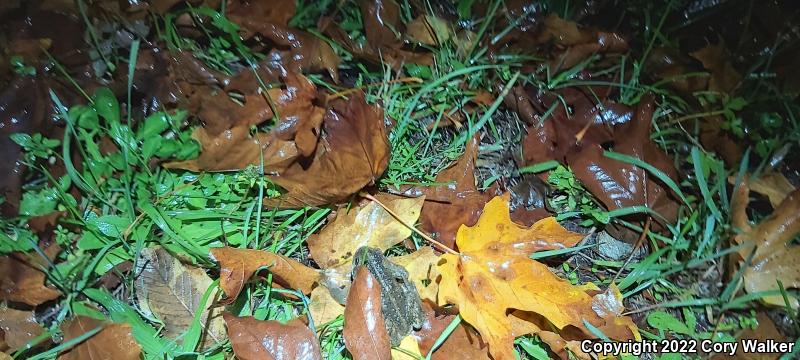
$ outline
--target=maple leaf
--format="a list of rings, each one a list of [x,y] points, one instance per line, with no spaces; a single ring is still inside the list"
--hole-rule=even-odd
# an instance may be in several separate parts
[[[101,330],[86,340],[60,354],[58,360],[113,359],[128,360],[139,360],[141,353],[141,346],[133,339],[131,326],[127,324],[107,323],[87,316],[79,316],[62,326],[65,342],[101,327]]]
[[[414,198],[408,198],[381,193],[375,198],[400,217],[399,220],[377,203],[372,201],[349,211],[343,209],[338,212],[335,219],[316,235],[309,236],[308,245],[313,259],[323,268],[329,268],[350,263],[355,252],[359,248],[365,246],[378,248],[384,251],[399,243],[411,235],[411,230],[405,224],[414,224],[420,215],[424,197]]]
[[[310,294],[313,286],[318,280],[319,276],[317,271],[287,257],[270,252],[258,250],[225,247],[211,249],[211,256],[220,263],[220,286],[227,296],[226,303],[234,302],[247,280],[261,267],[267,267],[279,284],[292,288],[298,289],[305,294]]]
[[[578,328],[588,337],[594,337],[584,324],[586,320],[611,338],[621,340],[633,338],[635,326],[629,318],[620,316],[603,305],[608,300],[587,294],[586,287],[574,286],[556,276],[544,265],[528,258],[534,251],[571,247],[584,237],[566,230],[551,217],[539,221],[529,228],[521,227],[510,220],[507,196],[493,198],[485,207],[482,215],[473,227],[461,226],[455,241],[462,253],[442,255],[438,267],[442,277],[439,284],[438,304],[456,304],[464,320],[476,328],[489,345],[491,356],[497,360],[514,359],[513,343],[515,336],[544,331],[561,331],[568,327]],[[558,343],[555,337],[550,344]],[[557,353],[562,349],[553,348]]]
[[[746,177],[739,185],[736,190],[731,204],[733,225],[742,232],[733,237],[736,244],[749,244],[757,246],[752,258],[752,265],[745,270],[744,275],[745,290],[749,293],[779,290],[778,281],[787,289],[792,288],[800,288],[800,265],[797,261],[800,256],[800,246],[789,245],[790,241],[800,234],[800,190],[794,190],[783,199],[770,216],[754,226],[750,224],[746,211],[749,200],[749,182]],[[761,301],[774,306],[786,306],[782,295],[762,296]],[[747,258],[753,248],[744,248],[739,252],[743,259]],[[797,298],[789,297],[789,302],[792,307],[797,308],[799,304]]]
[[[293,319],[285,324],[275,321],[263,321],[250,317],[238,317],[226,312],[223,316],[228,327],[228,332],[233,349],[237,358],[243,360],[270,359],[293,359],[322,360],[319,343],[315,335],[300,318]]]

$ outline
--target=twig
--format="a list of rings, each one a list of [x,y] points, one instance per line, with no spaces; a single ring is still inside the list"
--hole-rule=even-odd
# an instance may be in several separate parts
[[[455,254],[459,254],[458,252],[443,244],[435,240],[428,235],[408,224],[397,214],[376,198],[370,194],[362,192],[360,195],[363,197],[376,203],[380,206],[396,219],[399,222],[431,243],[437,246],[442,250],[448,253]]]

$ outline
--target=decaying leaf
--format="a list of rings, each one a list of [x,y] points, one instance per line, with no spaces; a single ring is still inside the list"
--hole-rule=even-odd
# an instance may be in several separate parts
[[[323,286],[317,286],[311,293],[309,297],[309,311],[316,327],[320,327],[335,319],[344,313],[345,307],[334,299],[327,288]]]
[[[275,281],[284,286],[298,289],[305,294],[310,294],[313,286],[320,279],[317,271],[287,257],[267,251],[248,249],[241,249],[229,247],[211,249],[211,256],[220,263],[220,286],[227,296],[226,303],[233,302],[251,276],[261,267],[266,267],[273,275]]]
[[[800,246],[788,244],[800,233],[800,190],[793,191],[777,206],[771,215],[755,226],[750,226],[746,211],[749,194],[748,182],[745,178],[737,188],[731,204],[733,224],[742,232],[734,236],[734,242],[738,244],[751,244],[756,246],[752,259],[752,265],[747,268],[744,273],[745,290],[750,293],[779,290],[778,281],[780,281],[785,289],[795,289],[800,288],[800,265],[797,261],[800,256]],[[781,295],[762,296],[761,301],[773,306],[785,306],[785,301]],[[740,251],[743,260],[747,258],[752,248],[746,248]],[[788,297],[791,307],[798,308],[798,301],[793,297]]]
[[[26,343],[42,334],[43,328],[38,323],[32,311],[22,311],[8,308],[4,306],[0,306],[0,332],[4,333],[4,339],[9,351],[13,352],[23,347]],[[0,351],[4,351],[2,348]]]
[[[384,251],[406,239],[412,232],[405,224],[413,225],[417,220],[423,205],[424,197],[408,198],[381,193],[375,197],[400,217],[400,221],[375,202],[369,201],[362,205],[351,209],[342,209],[338,211],[335,219],[321,230],[319,234],[310,236],[308,240],[308,245],[313,259],[323,268],[329,268],[350,263],[355,252],[359,248],[365,246],[378,248]]]
[[[237,317],[227,312],[223,314],[232,347],[237,358],[242,360],[281,359],[307,359],[311,360],[322,359],[318,340],[313,332],[300,318],[296,318],[284,324],[277,321],[263,321],[250,317]]]
[[[426,199],[420,217],[421,227],[424,231],[433,235],[437,240],[450,247],[454,246],[456,232],[462,224],[469,226],[473,225],[479,217],[485,203],[489,200],[490,196],[479,192],[476,185],[474,172],[478,146],[478,139],[474,138],[467,143],[465,152],[457,163],[439,173],[436,178],[436,183],[449,185],[445,186],[433,186],[425,189]]]
[[[727,54],[723,43],[713,45],[709,44],[701,49],[691,53],[690,55],[701,62],[705,68],[710,71],[711,75],[708,86],[708,90],[717,91],[728,93],[734,90],[735,87],[738,86],[742,78],[741,76],[732,65]]]
[[[377,281],[365,267],[361,267],[357,270],[353,284],[347,298],[347,305],[345,309],[343,335],[346,347],[353,356],[354,360],[391,360],[391,345],[388,333],[385,326],[383,315],[381,311],[381,289]]]
[[[139,307],[143,313],[149,317],[160,320],[164,325],[163,333],[165,337],[181,342],[180,336],[191,326],[197,311],[201,311],[200,324],[203,329],[200,341],[200,348],[206,349],[221,341],[225,338],[225,331],[224,322],[221,316],[221,307],[212,308],[214,298],[213,293],[206,303],[201,303],[203,295],[212,284],[212,280],[203,269],[184,265],[162,247],[143,248],[136,262],[135,292]]]
[[[430,15],[423,15],[416,18],[407,26],[406,35],[409,38],[414,41],[427,45],[435,46],[443,43],[452,37],[452,32],[450,29],[450,25],[444,20],[438,17]]]
[[[792,192],[796,189],[782,173],[778,172],[770,172],[768,173],[762,174],[756,179],[751,179],[749,182],[749,186],[750,190],[766,196],[769,200],[773,208],[775,208]]]
[[[473,227],[462,226],[459,230],[456,241],[461,254],[443,254],[438,266],[441,273],[438,298],[440,304],[456,304],[464,320],[477,329],[487,343],[493,358],[497,360],[514,359],[513,342],[515,337],[528,333],[535,333],[552,328],[561,331],[573,327],[583,332],[585,337],[594,337],[584,324],[584,320],[589,322],[611,338],[622,340],[634,338],[635,325],[629,318],[619,316],[604,309],[595,309],[597,300],[587,293],[585,288],[574,286],[556,276],[544,265],[530,259],[529,255],[535,251],[570,247],[582,239],[582,235],[565,230],[552,218],[543,219],[527,229],[511,222],[507,197],[496,197],[487,204],[481,217]],[[554,348],[554,352],[558,353],[560,349]]]
[[[0,300],[4,300],[24,303],[33,306],[58,298],[61,294],[61,292],[49,286],[45,286],[45,274],[40,269],[46,266],[44,261],[35,253],[12,253],[8,255],[0,257],[0,273],[5,274],[0,279]]]
[[[83,316],[79,316],[62,325],[65,342],[80,336],[97,328],[102,327],[100,331],[88,339],[61,353],[57,359],[61,360],[111,359],[130,360],[140,360],[141,349],[139,345],[133,338],[131,326],[127,324],[105,323],[99,320]]]
[[[358,93],[347,100],[336,100],[324,115],[322,130],[325,135],[321,137],[313,158],[300,158],[283,172],[269,178],[289,192],[278,198],[265,200],[265,206],[297,207],[306,206],[319,206],[344,200],[364,187],[373,183],[386,170],[389,159],[389,147],[382,108],[367,103],[363,93]]]
[[[473,328],[468,325],[461,323],[447,338],[443,344],[432,353],[431,360],[444,360],[451,359],[490,360],[488,346],[481,338]],[[421,329],[413,334],[418,343],[422,354],[427,354],[431,349],[442,333],[453,320],[455,315],[438,312],[436,311],[441,309],[430,303],[426,302],[422,304],[426,314],[426,320]]]
[[[405,268],[409,274],[409,279],[416,286],[422,300],[436,301],[438,289],[439,272],[437,265],[439,258],[432,248],[427,246],[419,249],[411,254],[389,258],[390,261]]]

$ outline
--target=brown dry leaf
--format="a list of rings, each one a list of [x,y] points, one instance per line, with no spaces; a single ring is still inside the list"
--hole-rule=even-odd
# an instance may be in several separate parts
[[[549,62],[551,71],[571,68],[593,54],[616,53],[625,53],[628,49],[628,44],[622,37],[615,33],[579,28],[576,22],[562,19],[553,12],[544,21],[538,38],[535,42],[539,44],[543,44],[551,41],[568,48]]]
[[[42,334],[43,328],[38,323],[32,311],[22,311],[8,308],[4,306],[0,306],[0,332],[4,333],[4,339],[11,353],[23,347],[29,341]]]
[[[0,280],[0,300],[25,303],[26,305],[36,306],[59,297],[61,292],[45,284],[46,275],[39,269],[47,266],[37,253],[12,253],[8,255],[0,257],[0,274],[4,274]],[[49,248],[57,249],[56,245]]]
[[[413,41],[428,45],[435,46],[443,43],[452,37],[452,32],[448,23],[444,20],[438,17],[430,15],[422,15],[419,16],[407,25],[406,36]]]
[[[91,337],[59,355],[58,360],[85,360],[89,359],[118,360],[140,360],[141,349],[138,343],[133,339],[131,326],[127,324],[105,323],[99,320],[83,316],[79,316],[62,325],[65,342],[91,331],[102,326],[102,330]]]
[[[332,296],[327,288],[323,286],[317,286],[311,293],[309,299],[309,311],[314,322],[315,326],[319,327],[335,319],[344,313],[345,307],[338,303]]]
[[[769,340],[783,342],[791,340],[786,336],[781,334],[770,317],[762,311],[757,314],[758,326],[756,329],[747,329],[737,336],[738,339],[752,339],[764,342]],[[736,354],[732,357],[724,354],[719,354],[713,357],[714,360],[730,359],[739,360],[776,360],[780,358],[782,354],[770,353],[745,353],[742,346],[738,346]]]
[[[376,179],[382,175],[388,164],[390,153],[383,111],[379,106],[367,104],[363,93],[359,92],[347,100],[336,100],[325,114],[322,128],[324,135],[320,139],[312,159],[300,158],[283,172],[269,178],[289,192],[278,198],[265,199],[265,206],[295,207],[310,206],[320,206],[345,200],[366,186],[374,183]]]
[[[773,208],[775,208],[792,192],[796,189],[782,173],[778,172],[770,172],[761,175],[757,178],[749,181],[749,189],[760,194],[767,196]]]
[[[379,284],[366,267],[359,267],[347,298],[347,305],[345,309],[343,335],[346,348],[353,356],[353,360],[391,360],[391,345],[381,309],[381,289]]]
[[[454,246],[456,233],[458,229],[462,224],[470,226],[476,222],[482,211],[484,204],[489,200],[490,196],[479,192],[476,186],[474,172],[478,146],[477,136],[467,143],[465,152],[455,164],[439,173],[436,178],[436,183],[449,184],[445,186],[432,186],[425,189],[426,199],[420,216],[421,230],[433,235],[436,239],[451,248]]]
[[[432,354],[431,359],[436,360],[460,359],[479,360],[485,359],[489,360],[488,346],[480,337],[475,330],[468,325],[461,323],[447,338],[443,344]],[[413,333],[414,338],[417,340],[422,354],[426,356],[441,334],[453,320],[456,315],[441,313],[440,309],[424,301],[423,306],[426,316],[426,320],[421,329]]]
[[[285,26],[287,26],[290,19],[295,15],[296,9],[296,2],[293,0],[237,0],[228,2],[226,16],[232,21],[239,24],[244,20],[250,18],[269,23]]]
[[[211,255],[220,265],[220,286],[228,297],[224,303],[234,302],[244,285],[259,268],[264,267],[274,276],[274,280],[283,286],[299,289],[305,294],[310,294],[313,286],[319,280],[319,273],[314,269],[308,267],[292,259],[271,252],[251,249],[241,249],[228,247],[210,249]]]
[[[690,53],[691,56],[700,61],[703,65],[711,74],[708,86],[708,90],[729,93],[735,89],[742,80],[741,76],[732,65],[727,54],[723,43],[712,45],[710,44],[697,51]]]
[[[277,321],[263,321],[250,317],[238,317],[226,312],[223,316],[228,328],[229,338],[237,359],[246,360],[300,359],[322,360],[319,343],[313,331],[299,318],[295,318],[284,324]]]
[[[800,256],[800,246],[788,244],[800,233],[800,190],[796,190],[789,194],[774,210],[772,214],[755,226],[750,226],[746,211],[749,195],[748,182],[746,178],[737,188],[732,203],[732,216],[734,226],[743,232],[734,236],[734,242],[738,244],[751,244],[756,246],[755,252],[752,259],[752,265],[745,270],[744,274],[745,288],[748,293],[779,290],[778,281],[782,283],[785,289],[795,289],[800,288],[800,265],[797,261]],[[760,298],[767,304],[777,306],[786,306],[782,295],[773,295]],[[746,248],[739,252],[744,260],[748,257],[751,248]],[[798,301],[793,297],[789,297],[789,303],[794,308],[798,308]]]
[[[587,338],[595,337],[584,325],[584,321],[588,321],[612,339],[621,340],[632,339],[635,335],[636,328],[630,318],[620,316],[596,305],[608,302],[588,294],[585,287],[577,287],[557,277],[544,265],[528,258],[534,251],[571,247],[584,237],[566,230],[551,217],[541,220],[528,229],[511,222],[507,197],[495,197],[486,206],[478,222],[472,227],[463,226],[459,230],[456,243],[461,251],[459,255],[443,254],[438,267],[442,277],[439,286],[439,304],[456,304],[464,320],[477,329],[489,346],[492,357],[497,360],[514,360],[513,342],[515,337],[528,333],[534,333],[552,328],[561,331],[578,329]],[[515,312],[511,316],[519,319],[514,320],[509,317],[510,310]],[[562,349],[552,349],[557,353]]]
[[[199,345],[200,349],[207,349],[225,339],[225,331],[224,322],[221,316],[221,307],[212,308],[215,296],[211,295],[206,303],[200,303],[204,294],[214,281],[202,269],[185,265],[160,246],[149,248],[143,248],[136,262],[135,292],[139,307],[143,313],[149,317],[158,319],[164,323],[163,333],[165,337],[181,342],[178,337],[186,331],[192,323],[197,311],[202,311],[200,318],[203,329]]]
[[[403,224],[413,225],[417,220],[423,205],[424,197],[410,198],[381,193],[376,195],[377,199],[399,216],[399,220],[392,215],[376,202],[370,201],[355,208],[339,210],[334,220],[323,228],[319,234],[311,235],[307,241],[312,258],[323,268],[327,269],[351,262],[355,252],[359,247],[367,246],[380,249],[384,251],[401,242],[411,235],[412,230]]]
[[[392,262],[405,268],[409,274],[409,279],[416,287],[422,300],[436,301],[438,289],[438,281],[439,273],[437,265],[439,257],[431,247],[425,246],[410,254],[402,256],[393,257],[389,258]]]

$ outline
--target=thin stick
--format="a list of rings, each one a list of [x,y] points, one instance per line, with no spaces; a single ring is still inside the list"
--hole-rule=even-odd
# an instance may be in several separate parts
[[[392,210],[380,201],[370,194],[361,192],[363,193],[359,194],[363,197],[376,203],[379,205],[391,215],[399,222],[431,243],[437,246],[442,250],[448,253],[455,254],[459,254],[459,253],[447,246],[435,240],[428,235],[424,233],[412,226],[408,224],[404,221]]]
[[[635,245],[628,257],[622,266],[615,275],[609,285],[610,286],[615,283],[621,273],[625,269],[632,259],[637,250],[640,248],[644,241],[649,230],[651,222],[651,218],[648,216],[644,227],[642,232]]]

